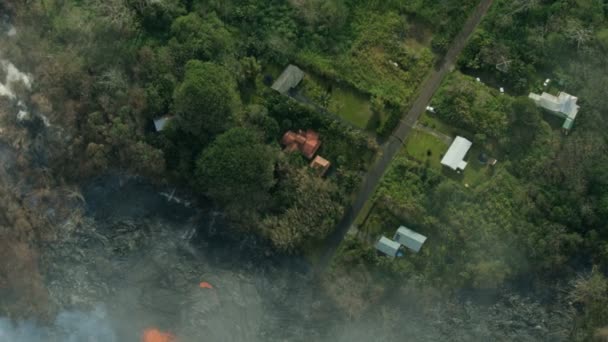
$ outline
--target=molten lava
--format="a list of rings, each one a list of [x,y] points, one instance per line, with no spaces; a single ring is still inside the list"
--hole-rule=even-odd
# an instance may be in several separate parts
[[[174,336],[168,333],[166,333],[162,332],[155,328],[151,328],[145,330],[142,336],[142,342],[176,342],[176,340]]]
[[[201,288],[213,289],[213,287],[210,283],[206,282],[201,282],[199,285],[200,289]]]

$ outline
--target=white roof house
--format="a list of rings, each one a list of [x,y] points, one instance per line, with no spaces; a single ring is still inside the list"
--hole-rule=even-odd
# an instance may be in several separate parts
[[[472,142],[462,137],[457,136],[454,140],[446,153],[442,159],[441,164],[450,168],[454,170],[464,170],[467,165],[467,161],[463,161],[466,154],[472,145]]]
[[[376,249],[386,255],[390,257],[394,257],[398,256],[401,244],[383,236],[381,236],[381,237],[376,244]]]
[[[286,68],[273,84],[271,88],[277,91],[282,94],[287,93],[291,89],[296,87],[300,83],[304,76],[304,72],[296,66],[289,64]]]
[[[530,92],[529,96],[538,106],[544,108],[565,119],[565,121],[562,127],[569,130],[572,126],[580,107],[576,103],[578,98],[564,92],[560,92],[557,96],[544,92],[541,95]]]
[[[160,117],[156,118],[153,120],[155,128],[156,131],[159,132],[163,130],[168,122],[173,118],[169,116],[162,116],[164,117]]]
[[[405,247],[417,253],[421,248],[424,243],[428,238],[424,236],[403,226],[400,226],[395,235],[394,240],[396,241]]]

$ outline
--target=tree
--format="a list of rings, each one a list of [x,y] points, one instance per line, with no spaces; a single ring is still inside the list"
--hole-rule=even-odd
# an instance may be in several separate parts
[[[573,284],[573,288],[569,294],[569,299],[573,302],[582,305],[582,314],[579,318],[573,333],[574,340],[590,340],[594,333],[598,333],[596,329],[602,328],[606,323],[608,319],[608,280],[595,266],[591,273],[585,277],[579,277]]]
[[[150,31],[159,30],[157,31],[165,30],[170,26],[175,17],[186,14],[186,9],[180,0],[165,0],[161,1],[147,0],[127,0],[127,2],[131,8],[134,8],[138,16],[140,17],[143,27]]]
[[[295,187],[290,200],[293,204],[281,215],[267,217],[262,224],[264,231],[270,238],[274,245],[278,248],[285,251],[295,251],[304,243],[314,240],[324,239],[334,227],[338,219],[342,216],[343,208],[339,201],[340,194],[335,184],[312,174],[308,170],[303,168],[289,173],[289,177],[294,177]]]
[[[245,128],[233,128],[219,136],[215,140],[199,157],[196,163],[196,177],[201,190],[206,193],[214,200],[223,205],[234,206],[241,208],[258,208],[264,205],[269,195],[268,191],[275,183],[273,174],[276,157],[276,151],[261,142],[260,137],[254,132]]]
[[[191,59],[214,60],[221,59],[222,56],[231,55],[235,49],[235,41],[231,34],[227,29],[222,21],[213,13],[201,18],[197,13],[191,13],[187,15],[177,18],[173,23],[171,27],[171,33],[173,37],[169,44],[172,48],[177,60],[183,63]]]
[[[245,111],[245,124],[246,124],[260,131],[264,135],[265,141],[269,143],[276,140],[276,138],[279,134],[279,126],[275,119],[268,115],[268,111],[266,107],[260,105],[252,104],[247,107]]]
[[[184,81],[176,89],[174,95],[174,109],[177,116],[179,125],[183,131],[196,135],[208,135],[213,136],[225,130],[239,104],[240,100],[236,88],[236,84],[231,74],[221,66],[213,63],[192,60],[187,63]]]
[[[517,97],[511,106],[510,127],[510,137],[509,150],[514,151],[525,151],[529,150],[542,128],[541,126],[542,122],[541,113],[535,104],[528,97]]]

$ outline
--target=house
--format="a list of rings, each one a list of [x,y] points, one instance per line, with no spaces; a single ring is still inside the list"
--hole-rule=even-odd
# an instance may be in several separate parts
[[[378,251],[392,258],[402,255],[400,249],[400,244],[390,239],[383,236],[381,236],[379,240],[377,242],[375,247],[377,251]]]
[[[153,120],[155,129],[158,132],[162,131],[166,126],[168,122],[173,118],[169,116],[164,116],[156,118]]]
[[[467,165],[467,162],[463,160],[471,146],[472,146],[472,142],[462,137],[457,136],[454,140],[446,153],[442,159],[441,164],[450,168],[455,171],[464,170]]]
[[[285,147],[285,152],[293,152],[298,150],[308,159],[312,159],[314,155],[315,155],[321,144],[318,133],[313,130],[309,129],[305,132],[300,130],[296,133],[292,131],[287,131],[283,136],[281,140],[281,144]]]
[[[319,176],[324,176],[326,172],[327,172],[331,165],[329,161],[324,158],[320,156],[316,156],[313,160],[310,165],[311,168],[318,171]]]
[[[540,95],[531,92],[529,96],[536,104],[538,106],[548,110],[556,115],[565,119],[564,123],[562,127],[566,130],[571,129],[580,107],[576,103],[578,98],[564,92],[560,92],[557,96],[544,92]]]
[[[286,94],[289,90],[296,87],[302,80],[304,76],[304,72],[296,66],[291,64],[287,66],[287,67],[272,85],[271,88],[277,91],[282,94]]]
[[[409,249],[417,253],[421,248],[425,241],[428,238],[424,236],[403,226],[400,226],[394,236],[394,241],[396,241],[400,244]]]

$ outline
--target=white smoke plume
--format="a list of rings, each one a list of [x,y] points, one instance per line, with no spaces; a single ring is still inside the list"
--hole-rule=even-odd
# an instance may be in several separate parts
[[[16,96],[14,88],[14,85],[20,82],[24,84],[27,89],[31,89],[31,80],[29,76],[23,73],[16,68],[11,62],[4,60],[0,60],[0,70],[7,74],[4,80],[0,80],[0,96],[5,96],[14,99]]]
[[[85,341],[90,342],[117,342],[118,340],[107,318],[106,312],[103,306],[98,306],[89,312],[79,311],[72,311],[60,313],[51,327],[42,326],[30,321],[19,322],[15,323],[5,318],[0,318],[0,342],[81,342]]]

